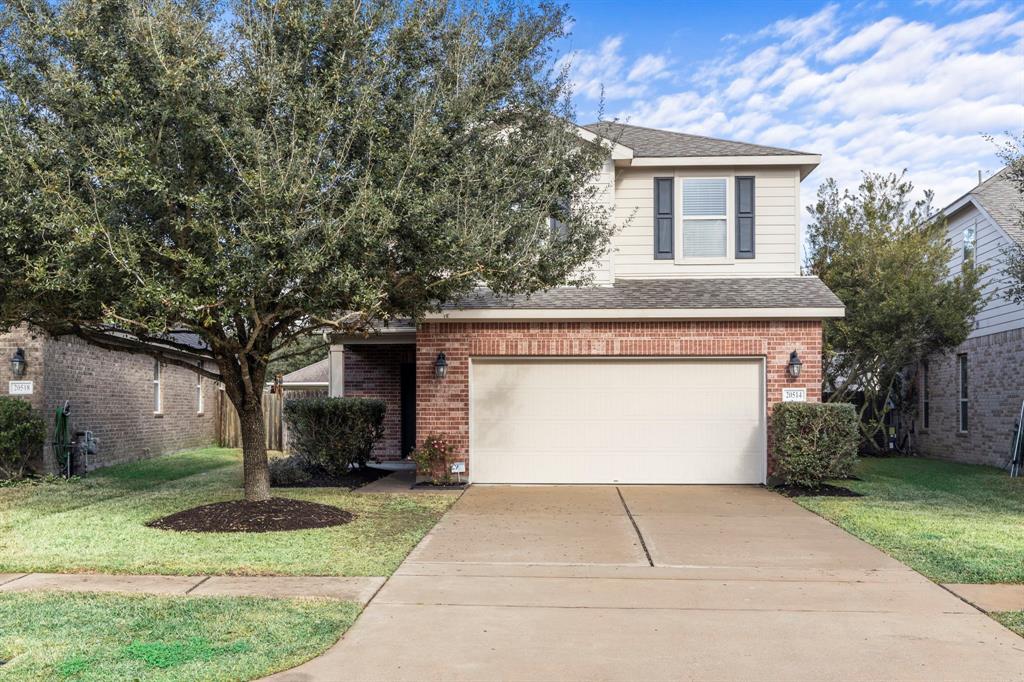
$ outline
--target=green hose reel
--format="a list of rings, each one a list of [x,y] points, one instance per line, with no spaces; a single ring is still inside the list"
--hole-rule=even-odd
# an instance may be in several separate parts
[[[64,476],[70,479],[72,472],[72,463],[71,458],[72,448],[68,424],[68,418],[70,414],[70,406],[67,400],[62,407],[58,407],[55,412],[55,425],[52,446],[54,457]]]

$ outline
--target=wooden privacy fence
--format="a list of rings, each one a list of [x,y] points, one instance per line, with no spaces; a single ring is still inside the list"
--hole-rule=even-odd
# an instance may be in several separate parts
[[[283,450],[285,446],[283,415],[283,395],[276,393],[265,392],[262,397],[262,405],[266,434],[266,448],[272,450]],[[240,421],[234,406],[222,390],[219,394],[219,404],[220,412],[218,440],[221,447],[242,448]]]
[[[283,409],[285,400],[327,396],[327,390],[288,390],[283,393],[275,393],[265,392],[262,397],[263,414],[266,432],[266,446],[268,450],[279,450],[283,451],[287,449],[287,428],[283,416]],[[219,393],[218,443],[221,447],[242,448],[239,417],[233,405],[222,389]]]

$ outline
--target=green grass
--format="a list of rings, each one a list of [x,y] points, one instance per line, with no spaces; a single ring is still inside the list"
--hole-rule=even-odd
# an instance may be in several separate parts
[[[148,680],[247,680],[292,667],[317,655],[334,643],[360,613],[357,604],[336,601],[241,598],[135,596],[81,593],[0,593],[0,658],[9,662],[0,667],[0,681],[45,680],[91,681]]]
[[[996,620],[1009,629],[1024,637],[1024,611],[1014,611],[1010,612],[993,613],[989,614]]]
[[[145,527],[147,521],[194,506],[241,497],[241,459],[237,450],[205,448],[109,468],[79,480],[0,487],[0,572],[84,572],[177,574],[286,575],[389,575],[454,501],[454,496],[425,494],[360,495],[333,488],[275,489],[275,495],[334,505],[356,514],[354,522],[333,528],[286,532],[211,534],[173,532]]]
[[[1013,479],[996,468],[913,458],[863,459],[855,474],[863,480],[835,482],[866,495],[862,498],[810,497],[796,498],[797,503],[815,512],[936,581],[946,583],[1024,583],[1024,478]]]

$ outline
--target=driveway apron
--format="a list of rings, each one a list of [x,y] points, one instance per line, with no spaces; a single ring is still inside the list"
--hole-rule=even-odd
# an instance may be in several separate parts
[[[403,563],[340,642],[318,659],[273,677],[277,680],[840,680],[1024,680],[1024,640],[902,564],[780,496],[757,486],[477,486],[470,488]]]

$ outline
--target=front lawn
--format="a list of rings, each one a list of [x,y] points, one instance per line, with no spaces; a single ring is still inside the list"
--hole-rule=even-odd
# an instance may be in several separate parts
[[[454,501],[453,496],[428,494],[357,494],[333,488],[274,489],[274,495],[334,505],[353,513],[356,519],[346,525],[312,530],[262,533],[184,533],[145,527],[147,521],[198,505],[241,498],[241,462],[238,450],[206,448],[103,469],[77,481],[18,485],[0,488],[0,572],[91,572],[194,575],[205,574],[258,575],[262,574],[388,576]]]
[[[298,665],[329,648],[353,622],[360,611],[357,604],[336,601],[239,598],[136,596],[80,593],[0,593],[0,662],[0,680],[67,680],[71,681],[168,680],[248,680]]]
[[[936,581],[943,583],[1024,583],[1024,478],[1011,479],[1006,472],[994,468],[914,458],[870,459],[858,463],[856,475],[863,480],[833,482],[864,494],[863,498],[803,497],[794,500]],[[1023,624],[1019,614],[1016,621],[1018,630]]]
[[[994,613],[990,614],[993,618],[1011,630],[1024,637],[1024,611],[1016,611],[1012,612],[1008,612]]]

